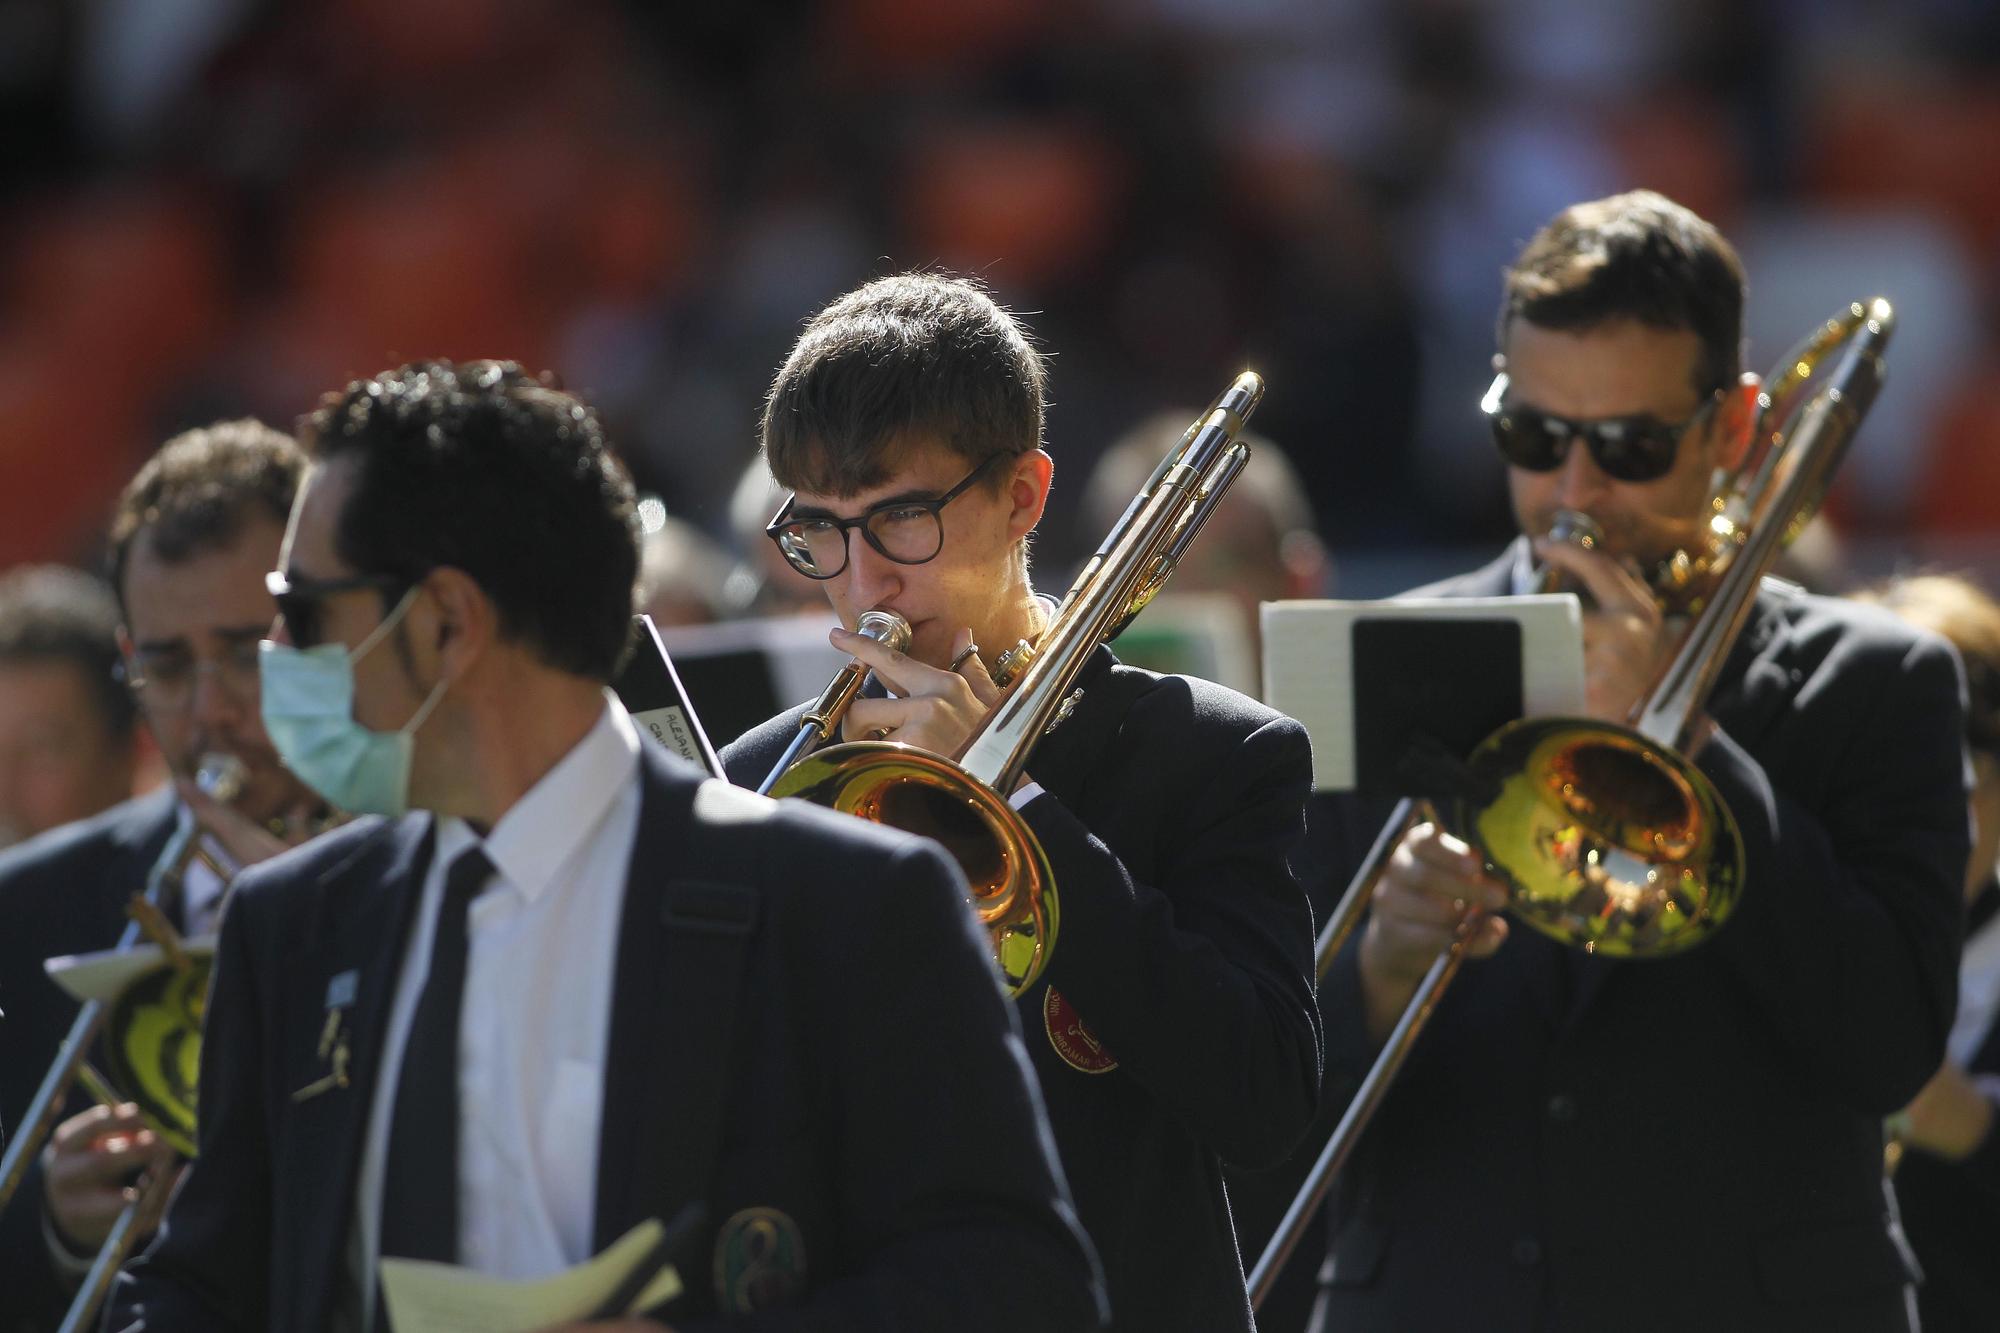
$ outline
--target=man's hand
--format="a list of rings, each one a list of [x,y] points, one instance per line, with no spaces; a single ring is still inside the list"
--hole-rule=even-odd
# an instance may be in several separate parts
[[[1995,1115],[1995,1105],[1962,1068],[1948,1060],[1924,1087],[1905,1111],[1906,1143],[1948,1160],[1961,1160],[1978,1148],[1991,1131]]]
[[[74,1253],[83,1254],[98,1250],[127,1205],[139,1196],[138,1187],[131,1183],[141,1170],[172,1171],[175,1154],[173,1148],[147,1127],[135,1104],[114,1107],[97,1106],[72,1117],[57,1127],[43,1153],[44,1189],[50,1216],[61,1239]],[[139,1218],[141,1236],[151,1235],[172,1191],[157,1190],[147,1216]]]
[[[1586,607],[1582,620],[1588,716],[1605,721],[1623,724],[1660,671],[1673,644],[1657,600],[1640,577],[1607,554],[1540,537],[1533,545],[1537,556],[1549,566],[1563,571],[1588,592],[1596,605]]]
[[[1462,932],[1468,932],[1467,957],[1484,958],[1496,952],[1508,936],[1507,922],[1497,914],[1508,903],[1507,887],[1484,873],[1482,860],[1462,841],[1426,822],[1413,827],[1396,848],[1374,890],[1371,915],[1360,946],[1359,961],[1369,1032],[1375,1041],[1385,1040],[1431,966]]]
[[[270,858],[304,841],[311,826],[311,811],[303,808],[288,813],[284,823],[290,833],[282,838],[263,825],[207,794],[191,779],[185,776],[174,779],[175,789],[201,827],[216,839],[239,866],[246,867]]]
[[[977,654],[968,657],[956,673],[927,665],[865,637],[837,628],[830,635],[833,646],[865,662],[899,698],[856,698],[847,711],[842,730],[846,740],[886,739],[908,744],[950,759],[1003,695]],[[971,644],[971,631],[961,629],[952,641],[954,657]]]

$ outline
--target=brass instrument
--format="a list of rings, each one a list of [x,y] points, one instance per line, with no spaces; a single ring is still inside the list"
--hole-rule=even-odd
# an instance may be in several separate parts
[[[1639,958],[1673,955],[1703,942],[1726,920],[1742,892],[1745,861],[1737,821],[1709,780],[1684,755],[1706,721],[1701,710],[1753,608],[1758,587],[1782,550],[1812,516],[1882,382],[1884,348],[1895,324],[1889,302],[1853,303],[1793,347],[1765,382],[1747,456],[1735,470],[1717,470],[1700,541],[1650,573],[1661,603],[1691,618],[1674,652],[1623,726],[1583,718],[1528,718],[1509,723],[1480,744],[1469,759],[1467,789],[1449,799],[1445,826],[1466,840],[1510,891],[1509,913],[1539,931],[1596,956]],[[1250,1277],[1252,1304],[1261,1304],[1459,967],[1471,932],[1463,928],[1425,976]],[[1364,862],[1318,939],[1318,969],[1322,977],[1371,898],[1377,879],[1420,807],[1406,799]]]
[[[60,1118],[72,1084],[79,1082],[108,1106],[125,1099],[136,1103],[156,1133],[183,1155],[193,1156],[199,1044],[210,966],[208,951],[187,948],[164,910],[182,894],[187,871],[200,859],[226,881],[228,873],[203,849],[200,825],[192,823],[174,833],[127,912],[132,918],[115,948],[130,951],[150,940],[161,948],[163,961],[137,975],[113,998],[83,1004],[0,1163],[0,1210],[7,1205]],[[111,1280],[137,1240],[137,1218],[173,1180],[172,1171],[147,1174],[111,1231],[61,1326],[64,1332],[89,1326]],[[246,773],[241,760],[227,754],[204,755],[195,780],[207,794],[227,803],[239,796]],[[102,1035],[110,1077],[88,1063],[89,1048]]]
[[[1049,961],[1059,929],[1059,898],[1043,849],[1008,800],[1041,736],[1075,706],[1075,681],[1097,646],[1113,638],[1150,601],[1248,459],[1248,447],[1235,439],[1262,396],[1261,377],[1246,371],[1189,427],[1080,573],[1031,654],[1014,649],[1009,664],[1019,680],[950,760],[903,744],[884,741],[849,742],[822,749],[792,767],[770,788],[773,796],[794,796],[934,838],[955,856],[969,881],[975,911],[992,938],[994,954],[1010,993],[1018,996],[1034,985]]]
[[[818,700],[808,707],[793,740],[756,790],[760,795],[769,794],[783,774],[813,749],[825,743],[839,726],[846,710],[861,689],[870,671],[856,658],[840,669]],[[906,619],[893,611],[874,609],[861,615],[855,632],[900,653],[908,647],[912,632]]]

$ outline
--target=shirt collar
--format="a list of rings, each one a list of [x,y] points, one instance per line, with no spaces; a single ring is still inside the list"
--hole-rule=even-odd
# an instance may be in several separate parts
[[[607,691],[604,711],[586,735],[505,813],[483,844],[499,875],[534,902],[554,884],[557,874],[596,832],[625,783],[632,779],[638,767],[641,741],[623,705]],[[463,849],[480,841],[467,822],[455,817],[441,820],[435,856],[446,865]]]
[[[1524,537],[1514,542],[1510,590],[1513,596],[1528,596],[1537,592],[1540,584],[1540,577],[1533,560],[1532,546]]]

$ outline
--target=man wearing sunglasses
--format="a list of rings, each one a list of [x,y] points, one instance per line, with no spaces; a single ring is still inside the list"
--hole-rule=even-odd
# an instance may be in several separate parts
[[[119,603],[120,673],[175,780],[174,787],[128,801],[94,818],[60,828],[0,856],[0,1120],[15,1130],[77,1012],[77,1004],[45,975],[44,958],[111,948],[122,935],[129,901],[145,889],[172,836],[199,828],[207,858],[194,861],[163,903],[171,921],[190,936],[213,932],[226,886],[216,869],[245,865],[283,849],[291,823],[320,802],[281,766],[260,722],[256,650],[274,615],[261,575],[273,560],[304,462],[292,438],[253,421],[233,421],[189,432],[166,442],[120,496],[109,533],[111,582]],[[141,1167],[167,1168],[173,1152],[144,1125],[135,1106],[98,1107],[79,1093],[0,1222],[0,1330],[54,1328],[96,1250],[132,1194],[132,1176]],[[190,777],[207,755],[224,755],[242,765],[241,792],[227,807],[197,789]]]
[[[1426,823],[1404,837],[1374,895],[1371,915],[1323,982],[1331,1102],[1349,1097],[1429,967],[1458,931],[1469,932],[1471,961],[1443,1000],[1333,1193],[1330,1252],[1311,1256],[1322,1283],[1314,1330],[1902,1330],[1912,1270],[1881,1179],[1881,1119],[1919,1089],[1938,1062],[1952,1020],[1959,882],[1968,845],[1958,664],[1945,644],[1873,611],[1768,582],[1707,706],[1711,726],[1694,755],[1742,827],[1748,869],[1741,902],[1711,942],[1666,960],[1591,959],[1499,915],[1507,893],[1459,839]],[[1670,654],[1679,620],[1661,612],[1648,576],[1697,536],[1715,468],[1736,462],[1753,427],[1755,384],[1740,374],[1744,280],[1734,251],[1709,223],[1656,194],[1638,192],[1568,208],[1532,238],[1505,278],[1496,377],[1483,408],[1504,465],[1521,538],[1485,568],[1422,591],[1446,597],[1527,594],[1554,570],[1583,598],[1588,712],[1620,722]],[[1358,865],[1384,811],[1348,800],[1346,866]],[[1563,510],[1587,514],[1604,534],[1593,550],[1547,539]]]
[[[1116,1329],[1247,1330],[1252,1326],[1220,1166],[1269,1164],[1303,1132],[1315,1099],[1317,1022],[1310,995],[1310,913],[1286,861],[1302,833],[1310,754],[1300,725],[1212,683],[1133,670],[1102,647],[1080,678],[1081,698],[1035,749],[1013,802],[1045,850],[1061,895],[1061,923],[1046,976],[1018,1004],[1082,1222],[1102,1253]],[[811,320],[768,396],[762,439],[774,477],[795,488],[768,531],[795,568],[822,581],[843,627],[877,607],[902,614],[913,630],[906,653],[836,629],[831,641],[871,666],[888,692],[854,702],[843,723],[846,738],[882,737],[950,757],[1002,695],[990,672],[1001,653],[1041,634],[1052,612],[1031,583],[1027,548],[1048,496],[1053,463],[1043,448],[1044,364],[1017,321],[974,284],[938,274],[883,278],[837,300]],[[734,781],[758,783],[797,731],[799,708],[750,731],[722,753]]]
[[[242,877],[218,949],[202,1064],[201,1148],[154,1247],[122,1277],[108,1326],[151,1330],[382,1330],[390,1326],[377,1281],[386,1258],[444,1261],[504,1280],[544,1278],[588,1259],[651,1218],[668,1228],[655,1261],[675,1265],[684,1291],[658,1314],[684,1333],[742,1326],[785,1329],[1072,1331],[1098,1326],[1095,1269],[1059,1177],[1016,1028],[961,906],[963,878],[925,841],[735,790],[646,744],[607,685],[628,648],[639,549],[634,490],[587,405],[508,362],[425,362],[350,384],[307,419],[308,470],[270,585],[283,617],[262,651],[263,713],[279,753],[326,797],[360,817],[311,846]]]

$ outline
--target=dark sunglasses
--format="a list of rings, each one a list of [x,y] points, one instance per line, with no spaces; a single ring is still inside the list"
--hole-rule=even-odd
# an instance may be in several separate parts
[[[321,580],[292,578],[282,571],[270,571],[265,576],[267,590],[273,599],[293,645],[301,649],[311,648],[320,642],[320,604],[330,596],[361,589],[374,589],[383,593],[386,600],[391,592],[399,594],[410,586],[407,580],[388,575],[368,574]]]
[[[1534,472],[1548,472],[1562,466],[1574,439],[1583,438],[1597,467],[1609,477],[1620,482],[1648,482],[1664,476],[1674,465],[1680,440],[1723,401],[1725,391],[1718,389],[1694,414],[1679,422],[1666,422],[1648,413],[1580,421],[1505,401],[1511,376],[1501,371],[1480,401],[1481,412],[1487,417],[1498,450],[1510,465]]]
[[[869,545],[888,560],[903,565],[921,565],[935,558],[944,544],[941,511],[1001,459],[1016,456],[1003,453],[991,455],[949,490],[934,499],[887,500],[850,519],[822,516],[801,518],[791,515],[797,496],[789,496],[765,530],[792,567],[811,579],[824,580],[837,576],[847,567],[849,556],[848,531],[858,528]]]

